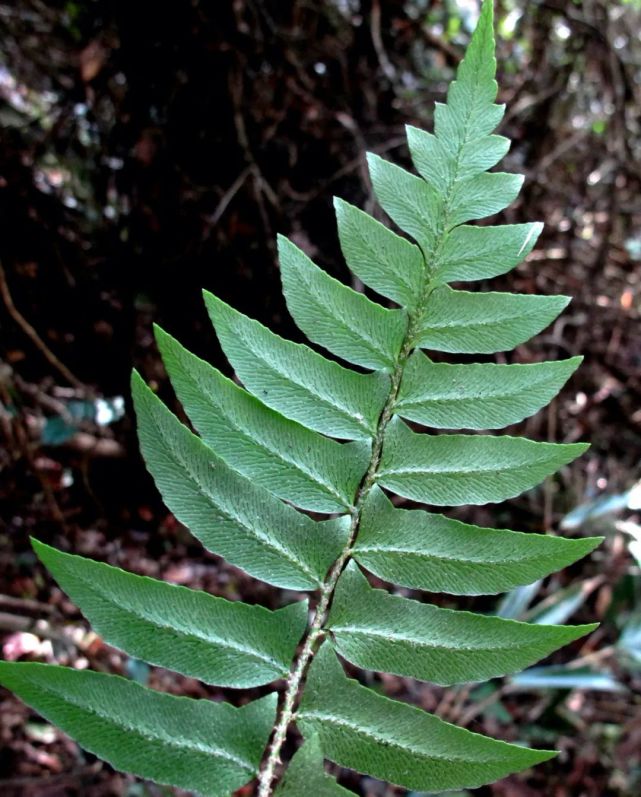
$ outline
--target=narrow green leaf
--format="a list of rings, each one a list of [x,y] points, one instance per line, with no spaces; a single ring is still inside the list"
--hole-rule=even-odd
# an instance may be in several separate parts
[[[278,236],[280,267],[284,293],[289,311],[300,329],[314,342],[347,361],[366,368],[379,369],[391,368],[395,365],[407,328],[407,316],[404,311],[386,309],[334,279],[315,265],[300,249],[283,236]]]
[[[327,513],[342,512],[351,506],[369,456],[368,447],[362,443],[340,444],[283,417],[222,375],[219,371],[186,350],[172,337],[156,326],[156,337],[162,358],[175,390],[188,416],[206,443],[230,466],[279,497],[307,510]]]
[[[363,566],[384,580],[410,588],[460,595],[479,595],[500,593],[521,585],[529,584],[575,562],[588,554],[604,540],[600,537],[569,539],[548,535],[478,527],[421,510],[396,509],[380,489],[375,487],[370,493],[363,508],[359,533],[354,552],[355,559]]]
[[[446,286],[437,287],[430,295],[416,337],[416,345],[433,350],[455,353],[491,353],[510,350],[537,334],[555,319],[568,303],[570,298],[563,296],[545,296],[491,292],[477,293],[454,290]]]
[[[297,715],[298,722],[304,735],[318,734],[324,755],[338,764],[409,789],[431,791],[477,787],[547,760],[555,755],[555,751],[535,750],[494,740],[451,725],[420,709],[382,696],[346,677],[330,646],[323,644],[312,665],[303,700]]]
[[[420,178],[372,153],[368,153],[369,170],[376,197],[385,211],[399,227],[413,238],[425,252],[431,252],[437,238],[442,231],[443,200],[432,186]]]
[[[265,684],[288,674],[292,659],[307,622],[307,601],[297,602],[275,612],[260,607],[214,597],[206,593],[132,574],[118,568],[66,553],[32,539],[34,550],[62,588],[78,606],[97,632],[110,644],[139,659],[215,685],[238,688],[248,688]]]
[[[337,522],[327,522],[321,526],[273,496],[264,489],[231,469],[181,423],[149,389],[135,371],[132,383],[141,449],[149,470],[168,507],[206,547],[252,575],[276,586],[298,590],[317,589],[329,568],[344,546],[347,530]]]
[[[589,447],[585,443],[561,444],[537,442],[526,439],[506,436],[460,435],[433,435],[413,433],[402,421],[394,419],[388,427],[378,481],[383,486],[407,498],[433,505],[459,505],[498,502],[511,498],[533,487],[580,455]]]
[[[530,624],[467,612],[441,608],[390,594],[383,590],[373,589],[355,564],[351,562],[341,576],[336,591],[328,624],[336,650],[351,663],[362,668],[405,676],[446,686],[464,682],[481,681],[515,672],[540,660],[559,648],[594,630],[598,625],[568,626]]]
[[[582,361],[582,356],[564,360],[521,365],[477,364],[456,365],[432,362],[422,353],[417,351],[410,357],[405,370],[394,411],[405,418],[435,428],[497,429],[520,421],[536,412],[551,401]]]
[[[210,293],[204,292],[205,302],[223,350],[246,388],[265,404],[307,427],[332,437],[348,439],[368,439],[374,435],[379,415],[389,388],[389,378],[382,373],[359,374],[324,358],[306,346],[283,339],[265,327],[235,310]]]
[[[406,239],[397,235],[365,212],[336,197],[334,203],[342,252],[349,267],[364,283],[380,294],[393,300],[402,306],[411,308],[415,306],[423,280],[425,267],[423,257],[419,248]]]
[[[497,616],[510,619],[521,619],[532,601],[536,596],[541,588],[543,580],[539,579],[532,583],[525,585],[519,586],[502,597],[493,613]]]
[[[311,797],[346,797],[354,794],[338,785],[335,779],[324,771],[324,760],[319,740],[316,735],[312,735],[297,751],[286,771],[283,779],[275,793],[275,797],[302,797],[307,794]]]
[[[475,281],[491,278],[506,273],[521,262],[532,250],[544,225],[540,223],[520,224],[480,227],[468,225],[461,225],[452,230],[445,238],[435,264],[433,276],[436,282]]]
[[[590,595],[599,584],[598,579],[591,579],[587,581],[574,583],[555,591],[545,599],[530,609],[527,614],[527,621],[542,624],[555,624],[564,623],[583,606]]]
[[[86,749],[122,771],[187,790],[195,790],[207,797],[227,797],[255,776],[275,718],[276,694],[272,693],[239,709],[225,703],[176,697],[158,692],[117,676],[45,664],[0,662],[0,683],[11,690],[50,722],[54,723]]]

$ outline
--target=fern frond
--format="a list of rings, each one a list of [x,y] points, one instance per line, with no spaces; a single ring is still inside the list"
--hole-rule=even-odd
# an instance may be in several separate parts
[[[236,709],[229,705],[170,697],[111,676],[32,664],[0,664],[0,681],[89,749],[121,769],[215,797],[228,794],[257,776],[259,797],[273,795],[284,742],[295,723],[306,739],[276,790],[278,797],[337,797],[349,793],[323,770],[323,759],[420,792],[473,788],[549,759],[555,754],[483,737],[447,723],[421,709],[387,698],[345,676],[338,655],[357,667],[443,684],[480,681],[521,670],[595,628],[533,624],[449,609],[372,588],[364,571],[403,587],[462,595],[494,594],[536,581],[588,554],[601,539],[568,540],[547,535],[481,528],[420,509],[396,509],[385,491],[436,507],[501,502],[532,488],[585,451],[585,443],[557,444],[504,435],[464,433],[505,428],[535,413],[555,396],[580,363],[580,358],[526,365],[435,363],[421,349],[457,354],[488,354],[513,349],[546,327],[565,307],[569,298],[455,290],[448,283],[488,279],[510,271],[531,251],[542,228],[539,223],[475,227],[468,223],[500,212],[517,197],[523,177],[491,170],[507,152],[510,141],[494,133],[505,109],[496,100],[492,2],[485,0],[479,23],[445,103],[436,106],[434,134],[408,127],[408,144],[418,176],[373,154],[368,160],[375,195],[402,236],[341,199],[335,200],[339,239],[348,266],[373,292],[397,304],[390,308],[333,279],[287,238],[278,241],[284,296],[293,319],[309,340],[344,362],[344,366],[305,345],[285,340],[207,292],[205,303],[223,349],[242,384],[242,388],[157,328],[157,342],[172,384],[199,437],[184,426],[134,373],[132,386],[142,453],[168,507],[209,550],[275,587],[314,593],[311,620],[304,600],[273,611],[185,590],[35,544],[37,554],[106,640],[132,655],[212,683],[236,688],[263,685],[288,676],[277,714],[275,693]],[[414,432],[408,420],[433,430]],[[329,516],[318,521],[305,511]]]

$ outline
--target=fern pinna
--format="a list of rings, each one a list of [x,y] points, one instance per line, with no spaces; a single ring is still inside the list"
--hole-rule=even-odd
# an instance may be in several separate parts
[[[283,289],[291,316],[311,341],[362,370],[347,368],[303,345],[282,339],[210,294],[204,298],[221,344],[244,389],[190,353],[159,328],[157,342],[178,397],[200,437],[191,434],[135,374],[133,388],[143,454],[168,507],[208,549],[272,586],[315,594],[310,619],[303,599],[274,612],[146,578],[34,543],[36,553],[106,641],[130,655],[222,687],[249,688],[286,678],[280,699],[275,691],[241,705],[173,697],[112,675],[33,663],[1,663],[0,681],[83,745],[121,770],[214,797],[230,794],[256,777],[258,797],[349,794],[323,769],[323,759],[412,790],[437,791],[479,786],[552,757],[555,753],[501,742],[456,727],[416,707],[386,697],[346,676],[340,658],[357,667],[446,685],[492,678],[519,670],[588,632],[593,626],[546,626],[442,608],[372,587],[364,571],[405,588],[462,595],[496,594],[539,579],[587,554],[598,542],[475,527],[425,510],[395,508],[389,494],[439,507],[502,501],[533,487],[585,450],[585,444],[554,444],[501,435],[462,434],[455,431],[499,429],[533,414],[553,398],[578,365],[580,358],[526,365],[448,364],[432,361],[422,349],[455,354],[490,354],[517,346],[546,327],[568,303],[566,298],[451,289],[447,283],[487,279],[508,272],[531,251],[542,225],[471,226],[468,222],[500,212],[516,198],[523,179],[518,175],[489,171],[507,152],[509,140],[493,134],[504,112],[496,97],[492,4],[486,0],[477,29],[444,104],[436,105],[434,135],[409,127],[409,148],[419,177],[374,155],[368,158],[372,182],[381,207],[409,238],[401,237],[344,200],[335,200],[340,241],[348,266],[366,286],[397,305],[391,310],[331,278],[285,237],[279,243]],[[305,740],[282,777],[281,747],[295,725]],[[408,422],[454,433],[416,432]]]

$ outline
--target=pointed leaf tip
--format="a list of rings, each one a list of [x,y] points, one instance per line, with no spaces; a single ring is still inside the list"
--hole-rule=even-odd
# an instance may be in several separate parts
[[[489,111],[488,105],[494,102],[498,88],[495,79],[496,67],[493,6],[492,1],[484,3],[479,19],[463,59],[459,65],[455,82],[451,84],[448,93],[448,103],[461,104],[470,111],[474,109],[479,110],[483,107]]]

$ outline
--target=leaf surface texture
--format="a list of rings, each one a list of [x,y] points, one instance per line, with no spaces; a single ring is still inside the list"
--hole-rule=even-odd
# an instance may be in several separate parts
[[[80,745],[119,769],[163,783],[199,792],[207,797],[226,797],[254,777],[275,716],[276,695],[272,694],[238,709],[225,703],[176,697],[158,692],[116,676],[52,665],[0,662],[0,683],[14,692],[51,722],[76,739]]]
[[[457,595],[495,594],[529,586],[590,552],[601,541],[479,527],[419,508],[395,508],[392,496],[440,508],[501,502],[538,486],[585,451],[586,444],[542,442],[496,432],[530,417],[553,399],[581,362],[577,356],[558,362],[469,362],[470,356],[510,352],[554,322],[569,298],[466,289],[450,283],[477,283],[507,273],[533,252],[542,224],[471,223],[498,214],[518,196],[523,176],[496,169],[510,143],[496,132],[505,110],[497,101],[492,1],[484,0],[479,23],[444,102],[436,104],[433,132],[406,129],[414,172],[372,153],[367,157],[373,191],[388,219],[382,223],[340,198],[335,199],[338,235],[347,266],[356,278],[350,286],[322,269],[292,240],[279,236],[279,260],[284,296],[291,317],[310,344],[289,341],[206,291],[204,302],[235,379],[195,356],[159,327],[155,336],[174,392],[196,434],[134,373],[132,387],[142,454],[167,507],[207,549],[253,577],[285,590],[317,593],[308,619],[306,602],[288,596],[277,612],[170,585],[34,543],[38,555],[105,640],[131,655],[218,686],[248,688],[287,678],[277,721],[275,694],[234,709],[230,703],[174,698],[113,676],[34,664],[0,664],[0,681],[93,752],[125,771],[214,797],[230,794],[258,775],[260,797],[268,795],[293,718],[305,738],[276,793],[281,797],[349,795],[324,769],[324,759],[417,792],[475,788],[548,759],[555,753],[500,742],[451,725],[420,709],[387,698],[344,675],[337,653],[356,667],[446,685],[483,680],[519,671],[588,632],[593,625],[564,627],[444,608],[394,593],[394,586]],[[373,589],[364,570],[389,583],[387,589]],[[355,290],[359,279],[376,297]],[[567,619],[553,608],[547,621]]]

